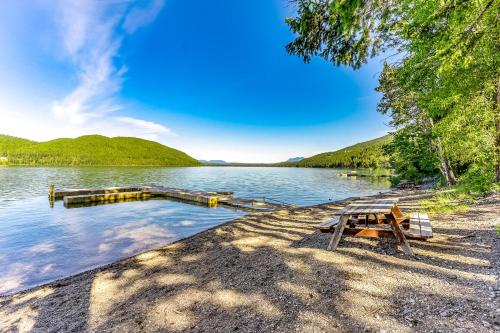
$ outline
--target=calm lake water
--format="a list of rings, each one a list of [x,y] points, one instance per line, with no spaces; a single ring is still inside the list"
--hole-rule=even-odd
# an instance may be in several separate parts
[[[0,294],[5,294],[28,288],[105,264],[187,237],[245,214],[244,212],[226,208],[209,208],[165,200],[138,201],[68,209],[58,200],[51,209],[47,198],[48,186],[53,183],[58,188],[80,188],[154,184],[204,191],[234,191],[236,196],[255,199],[270,198],[302,206],[311,205],[352,196],[376,194],[389,188],[388,181],[382,178],[372,178],[350,179],[336,176],[342,170],[324,169],[222,167],[174,168],[72,168],[0,167]]]

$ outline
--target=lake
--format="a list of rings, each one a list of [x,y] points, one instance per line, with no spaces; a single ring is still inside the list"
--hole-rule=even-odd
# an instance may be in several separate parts
[[[50,184],[55,184],[57,188],[80,188],[143,185],[162,185],[202,191],[234,191],[236,196],[245,198],[275,200],[302,206],[312,205],[353,196],[369,195],[388,190],[389,184],[386,178],[366,178],[352,179],[336,175],[346,170],[332,169],[233,167],[155,168],[133,167],[68,167],[64,168],[48,167],[0,167],[0,295],[25,289],[115,261],[187,237],[245,214],[241,211],[221,207],[211,208],[164,200],[137,201],[68,209],[58,200],[51,209],[46,195]]]

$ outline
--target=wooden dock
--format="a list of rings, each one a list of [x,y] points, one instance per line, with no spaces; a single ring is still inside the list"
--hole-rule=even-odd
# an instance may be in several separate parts
[[[210,207],[216,207],[219,205],[223,205],[239,209],[259,211],[269,211],[292,208],[295,206],[282,203],[272,202],[233,197],[233,192],[213,192],[195,191],[175,188],[160,186],[143,186],[121,187],[102,188],[92,189],[65,189],[57,190],[52,185],[49,192],[49,198],[52,202],[55,199],[63,199],[65,207],[81,207],[87,205],[149,199],[154,198],[166,198],[188,203],[201,204]]]
[[[93,194],[78,195],[64,196],[63,199],[65,205],[80,204],[102,202],[107,202],[124,201],[130,199],[134,199],[138,200],[143,199],[148,199],[152,197],[151,193],[144,191],[136,191],[132,192],[117,192],[113,193]]]
[[[340,177],[348,177],[353,179],[357,179],[357,177],[362,177],[360,178],[367,177],[385,177],[389,178],[393,175],[387,174],[372,174],[362,173],[350,172],[348,173],[338,173],[337,176]]]
[[[204,192],[187,190],[174,188],[164,187],[155,187],[147,190],[144,192],[150,193],[154,197],[161,197],[178,199],[178,200],[190,202],[195,202],[207,205],[209,207],[216,207],[219,203],[219,199],[223,199],[227,197],[232,197],[232,195],[217,194],[219,192]]]
[[[84,189],[63,189],[55,190],[54,193],[53,198],[57,200],[63,199],[64,197],[71,196],[99,195],[102,194],[111,194],[127,192],[141,192],[152,188],[148,186],[132,186],[130,187],[114,187],[106,188]]]
[[[261,201],[249,199],[241,198],[230,198],[232,199],[220,201],[222,205],[224,205],[240,209],[254,211],[269,211],[287,209],[294,208],[295,206],[287,204],[270,202],[266,201]]]

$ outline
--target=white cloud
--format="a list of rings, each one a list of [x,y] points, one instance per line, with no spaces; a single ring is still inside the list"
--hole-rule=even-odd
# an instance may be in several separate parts
[[[168,128],[162,125],[152,122],[134,118],[130,117],[117,117],[116,119],[120,122],[132,126],[138,130],[143,132],[143,135],[148,135],[167,134],[173,136],[178,136]]]
[[[147,3],[145,7],[136,6],[131,9],[125,19],[123,24],[123,28],[129,33],[133,33],[139,28],[148,24],[154,20],[162,8],[166,0],[154,0]]]
[[[77,131],[86,133],[93,129],[96,133],[111,132],[118,132],[114,129],[109,131],[110,124],[114,123],[116,129],[124,128],[122,132],[131,132],[139,136],[154,139],[161,134],[173,134],[170,130],[164,126],[149,121],[115,115],[124,108],[117,95],[121,90],[125,74],[127,70],[125,65],[117,63],[120,57],[120,48],[124,38],[141,27],[150,23],[155,19],[164,4],[164,0],[138,1],[119,0],[101,1],[97,0],[79,1],[70,1],[60,0],[55,7],[54,15],[60,36],[63,52],[73,65],[75,74],[77,78],[77,86],[65,96],[52,102],[51,112],[55,120],[77,129]],[[55,5],[51,2],[47,4],[51,7]]]
[[[10,17],[12,21],[0,20],[0,48],[4,57],[0,57],[0,105],[0,133],[41,141],[50,140],[59,137],[74,137],[90,134],[100,134],[108,136],[133,136],[167,143],[166,136],[171,141],[176,134],[162,124],[153,122],[149,119],[137,119],[133,111],[145,111],[142,106],[129,101],[124,102],[120,96],[127,69],[121,57],[123,41],[140,28],[153,22],[164,4],[164,0],[80,0],[76,1],[58,0],[39,0],[29,5],[21,3],[2,7],[1,17]],[[7,30],[9,35],[21,35],[30,30],[31,25],[44,28],[29,33],[37,38],[1,38]],[[27,67],[25,59],[39,59],[47,60],[47,68],[36,65]],[[24,17],[36,17],[36,22],[30,22]]]
[[[113,60],[118,53],[122,38],[116,31],[120,16],[124,15],[123,7],[111,2],[85,1],[66,1],[60,0],[56,8],[55,16],[65,49],[74,66],[79,83],[75,89],[61,100],[53,101],[52,112],[57,118],[75,125],[83,125],[93,118],[99,118],[105,115],[111,110],[119,109],[114,100],[114,95],[121,89],[122,77],[125,70],[114,65]],[[114,12],[109,12],[114,4],[115,8]]]
[[[92,27],[93,16],[92,13],[98,9],[95,7],[96,3],[92,1],[60,1],[56,5],[58,18],[57,25],[59,26],[63,41],[67,51],[71,55],[76,55],[86,42],[89,28]]]
[[[79,125],[71,124],[65,121],[54,119],[38,112],[30,112],[38,107],[35,103],[17,103],[13,104],[5,103],[2,98],[3,94],[0,90],[0,134],[6,134],[30,139],[38,141],[44,141],[53,139],[57,137],[75,137],[90,134],[100,134],[112,137],[117,136],[130,136],[163,142],[168,144],[164,137],[167,136],[172,140],[176,135],[170,129],[162,125],[156,123],[129,117],[122,117],[108,116],[88,121],[85,125]],[[124,121],[119,118],[129,119]]]

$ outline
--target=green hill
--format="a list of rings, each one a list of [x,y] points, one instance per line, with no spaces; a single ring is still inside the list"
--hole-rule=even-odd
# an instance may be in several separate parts
[[[332,152],[323,153],[307,158],[295,163],[280,163],[281,166],[287,166],[308,167],[327,168],[339,167],[348,168],[381,168],[388,167],[388,159],[382,150],[382,146],[391,140],[391,135],[386,135],[386,136],[360,143]]]
[[[5,135],[0,135],[0,163],[11,165],[42,165],[65,166],[198,166],[202,164],[181,151],[168,147],[156,142],[130,137],[117,137],[111,138],[99,135],[91,135],[83,136],[73,139],[64,138],[43,142],[37,142]]]

